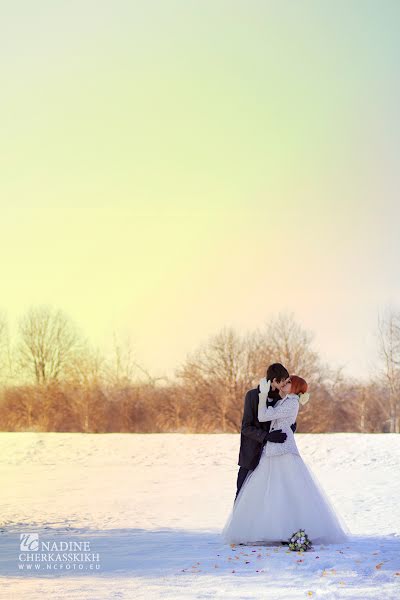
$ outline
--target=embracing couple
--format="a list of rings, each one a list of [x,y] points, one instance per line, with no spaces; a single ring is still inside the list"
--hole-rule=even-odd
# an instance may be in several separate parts
[[[222,531],[225,543],[288,543],[288,538],[296,531],[304,529],[313,543],[340,543],[348,539],[349,531],[346,525],[335,511],[319,482],[301,457],[295,441],[296,420],[300,406],[309,401],[308,384],[304,379],[295,375],[290,376],[286,368],[281,363],[275,363],[267,368],[266,377],[262,378],[258,386],[246,392],[242,425],[236,498],[232,510]]]

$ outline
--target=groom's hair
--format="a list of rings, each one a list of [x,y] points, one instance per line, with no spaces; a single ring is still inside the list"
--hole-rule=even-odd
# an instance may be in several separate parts
[[[266,378],[272,382],[275,377],[278,383],[279,382],[289,377],[289,373],[285,367],[282,364],[278,363],[273,363],[275,364],[270,365],[267,370]]]

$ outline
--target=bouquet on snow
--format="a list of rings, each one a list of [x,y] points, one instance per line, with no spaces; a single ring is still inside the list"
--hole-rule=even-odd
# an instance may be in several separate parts
[[[312,544],[311,540],[308,537],[304,530],[299,530],[293,534],[289,539],[289,549],[293,551],[299,551],[301,552],[309,550],[311,548]]]

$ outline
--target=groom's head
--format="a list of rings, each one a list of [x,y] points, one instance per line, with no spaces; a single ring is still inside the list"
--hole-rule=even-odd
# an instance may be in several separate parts
[[[270,380],[273,386],[279,389],[284,385],[286,381],[289,377],[289,374],[286,368],[282,364],[278,363],[274,363],[268,367],[266,376],[267,380]]]

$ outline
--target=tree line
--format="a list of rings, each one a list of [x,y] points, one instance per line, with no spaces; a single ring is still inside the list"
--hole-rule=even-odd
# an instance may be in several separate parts
[[[247,390],[257,386],[259,379],[264,376],[268,365],[274,362],[282,362],[292,374],[299,374],[308,381],[311,399],[300,411],[297,421],[297,432],[399,432],[400,358],[400,313],[388,308],[379,318],[376,331],[377,355],[376,369],[369,381],[345,378],[342,368],[332,368],[321,360],[313,344],[313,335],[298,323],[292,314],[280,314],[268,321],[263,328],[240,334],[230,327],[225,327],[194,349],[176,369],[174,377],[154,377],[135,360],[129,340],[123,344],[114,336],[112,354],[105,356],[86,339],[63,311],[47,306],[30,307],[19,321],[16,338],[11,342],[7,320],[0,315],[0,431],[130,432],[172,432],[227,433],[240,431],[244,398]]]

